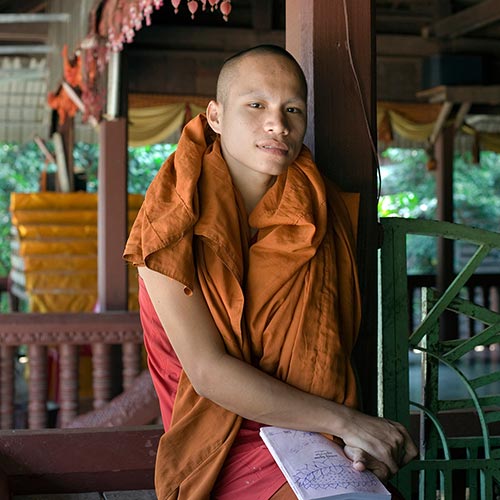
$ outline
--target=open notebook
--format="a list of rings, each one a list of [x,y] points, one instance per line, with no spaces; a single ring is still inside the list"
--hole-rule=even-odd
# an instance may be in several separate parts
[[[391,495],[377,477],[369,471],[360,472],[353,469],[352,463],[344,454],[340,446],[320,434],[269,426],[260,428],[260,435],[295,493],[300,500],[341,500],[385,500],[390,499]]]

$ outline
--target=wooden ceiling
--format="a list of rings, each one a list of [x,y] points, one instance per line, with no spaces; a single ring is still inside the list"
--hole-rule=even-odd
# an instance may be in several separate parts
[[[137,33],[134,43],[128,47],[130,84],[131,91],[183,93],[206,95],[211,92],[213,77],[221,61],[230,53],[253,44],[268,42],[284,44],[285,12],[286,0],[232,0],[233,7],[228,24],[218,15],[198,12],[193,22],[183,2],[178,15],[173,15],[169,0],[165,0],[165,7],[154,13],[152,26],[142,29]],[[377,91],[379,100],[418,101],[417,92],[423,90],[423,75],[425,62],[432,56],[462,55],[480,58],[483,66],[482,84],[500,84],[500,0],[376,0]],[[68,38],[82,32],[88,10],[95,0],[0,0],[0,59],[18,57],[23,64],[14,68],[11,64],[8,72],[0,65],[0,98],[6,81],[14,80],[19,83],[25,75],[32,85],[39,79],[45,78],[46,86],[39,86],[39,91],[46,94],[60,78],[60,46]],[[153,69],[158,71],[158,78],[143,79],[144,72]],[[43,16],[35,22],[26,22],[26,14]],[[18,14],[18,19],[6,19],[4,14]],[[77,40],[69,40],[70,51],[74,46]],[[47,63],[34,64],[31,60],[40,61],[45,59]],[[352,19],[356,12],[348,12]],[[172,72],[172,67],[178,67],[178,71]],[[15,83],[16,92],[21,87]]]

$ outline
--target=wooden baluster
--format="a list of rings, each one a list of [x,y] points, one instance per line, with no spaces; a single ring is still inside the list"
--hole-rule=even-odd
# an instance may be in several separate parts
[[[500,310],[500,301],[499,288],[496,286],[491,286],[490,289],[490,307],[492,311],[499,312]]]
[[[30,429],[37,429],[46,428],[48,419],[47,410],[48,380],[47,347],[38,345],[31,344],[28,346],[29,368],[29,392],[28,415],[28,425]]]
[[[78,399],[79,381],[78,377],[79,373],[78,368],[78,346],[69,344],[60,344],[60,403],[59,426],[64,427],[68,426],[77,415],[78,411]]]
[[[138,375],[140,371],[140,365],[141,345],[129,342],[125,342],[122,346],[123,374],[123,386],[124,390],[128,389]]]
[[[11,346],[1,346],[0,349],[0,425],[1,429],[10,429],[14,427],[14,378],[15,368],[14,363],[15,347]]]
[[[99,343],[94,343],[92,346],[93,381],[94,402],[93,403],[94,409],[98,409],[104,406],[111,397],[111,382],[110,363],[111,347],[109,344]]]

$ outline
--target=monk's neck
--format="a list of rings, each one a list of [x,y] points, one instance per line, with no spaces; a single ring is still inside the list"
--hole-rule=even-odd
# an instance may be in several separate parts
[[[276,176],[262,174],[260,173],[255,173],[256,175],[245,176],[243,177],[235,175],[231,171],[233,182],[239,191],[243,199],[247,214],[249,215],[253,210],[268,190],[274,183],[276,179]]]

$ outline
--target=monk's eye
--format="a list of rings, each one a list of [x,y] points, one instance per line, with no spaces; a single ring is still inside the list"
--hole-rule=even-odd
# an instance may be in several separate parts
[[[258,109],[263,107],[262,106],[260,103],[256,102],[253,102],[248,105],[252,108]]]
[[[300,108],[294,107],[287,107],[286,110],[288,113],[299,113],[301,112]]]

